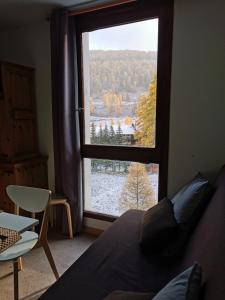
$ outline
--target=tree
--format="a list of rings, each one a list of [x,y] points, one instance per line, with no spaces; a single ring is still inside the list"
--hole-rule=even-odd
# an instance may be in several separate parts
[[[102,123],[99,124],[99,128],[98,143],[100,144],[104,144],[104,133],[102,127]]]
[[[116,143],[114,143],[118,145],[122,144],[122,138],[123,132],[121,128],[120,122],[118,122],[118,128],[116,132]]]
[[[103,136],[104,142],[105,144],[109,144],[110,142],[110,137],[107,123],[106,122],[103,132]]]
[[[122,111],[122,107],[123,99],[122,95],[116,95],[118,94],[111,92],[113,91],[107,91],[103,96],[103,100],[104,104],[107,109],[108,115],[114,114],[113,113],[117,115],[121,115]]]
[[[91,144],[96,144],[97,140],[96,129],[96,127],[94,123],[92,123],[91,126]]]
[[[94,115],[94,101],[93,97],[90,97],[90,114],[93,115]]]
[[[128,176],[121,195],[120,202],[120,210],[125,211],[129,209],[141,209],[146,210],[155,205],[155,201],[153,191],[146,169],[144,165],[139,163],[131,163],[128,169]]]
[[[113,125],[111,123],[110,128],[109,134],[110,138],[110,142],[109,143],[113,145],[114,144],[116,143],[116,136]]]
[[[155,76],[150,84],[149,89],[148,95],[142,95],[139,99],[138,105],[136,113],[137,117],[136,125],[136,129],[137,129],[134,136],[136,140],[137,140],[139,145],[151,147],[155,147],[155,143],[156,121],[156,76]]]
[[[128,125],[132,125],[133,121],[131,117],[127,116],[125,119],[124,123],[126,124],[124,125],[130,126]]]

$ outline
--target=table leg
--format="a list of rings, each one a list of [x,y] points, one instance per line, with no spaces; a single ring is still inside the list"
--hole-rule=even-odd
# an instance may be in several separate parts
[[[14,280],[14,300],[19,300],[19,293],[18,278],[18,261],[16,258],[13,262],[13,266]]]
[[[22,257],[19,257],[18,260],[18,269],[20,272],[23,268],[23,266]]]

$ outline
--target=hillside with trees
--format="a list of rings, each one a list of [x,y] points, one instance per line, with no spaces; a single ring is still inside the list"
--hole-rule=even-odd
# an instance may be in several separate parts
[[[123,50],[119,51],[113,50],[106,51],[100,50],[92,50],[90,53],[90,89],[92,97],[102,97],[106,92],[111,92],[114,94],[126,96],[129,93],[135,93],[140,90],[146,91],[152,76],[156,73],[157,57],[157,52],[152,52]]]

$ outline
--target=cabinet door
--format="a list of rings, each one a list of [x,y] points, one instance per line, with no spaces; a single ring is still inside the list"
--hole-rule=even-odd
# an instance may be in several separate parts
[[[15,172],[16,184],[19,185],[31,186],[39,188],[48,188],[47,167],[47,163],[45,159],[35,159],[25,162],[16,168],[15,166]]]
[[[6,193],[6,187],[11,184],[15,184],[15,177],[13,172],[8,171],[0,170],[0,209],[5,211],[6,212],[10,213],[14,213],[14,205],[12,201],[9,198]]]
[[[34,73],[33,69],[19,66],[13,64],[5,63],[2,66],[2,78],[3,82],[4,96],[6,103],[6,109],[8,133],[8,137],[11,147],[8,152],[9,157],[19,157],[37,153],[37,141],[36,118],[36,113],[34,91]]]

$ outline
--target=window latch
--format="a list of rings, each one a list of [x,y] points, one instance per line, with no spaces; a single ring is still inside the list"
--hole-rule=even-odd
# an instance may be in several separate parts
[[[75,111],[80,112],[84,111],[84,108],[80,107],[79,108],[75,108]]]

